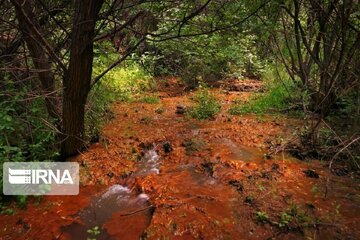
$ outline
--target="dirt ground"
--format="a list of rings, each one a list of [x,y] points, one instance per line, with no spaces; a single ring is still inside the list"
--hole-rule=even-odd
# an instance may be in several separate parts
[[[138,209],[123,209],[111,211],[99,227],[101,233],[86,236],[93,239],[312,239],[360,239],[360,184],[348,176],[338,176],[330,173],[325,162],[315,161],[300,161],[282,152],[274,155],[269,147],[293,138],[295,133],[302,125],[302,120],[289,118],[283,115],[254,115],[232,116],[227,111],[233,102],[246,102],[254,91],[261,91],[261,83],[255,80],[222,82],[211,90],[221,103],[221,112],[216,118],[203,121],[192,120],[178,110],[194,104],[190,97],[194,94],[188,91],[174,78],[159,81],[158,90],[148,94],[160,96],[160,103],[150,104],[137,102],[113,104],[114,119],[105,126],[99,142],[91,145],[88,149],[70,160],[80,163],[81,187],[79,196],[45,196],[39,204],[30,201],[26,209],[17,209],[14,215],[0,215],[0,239],[81,239],[80,235],[69,230],[71,225],[94,227],[95,223],[87,226],[80,214],[99,196],[112,186],[128,186],[131,195],[146,194],[147,203]],[[159,157],[159,170],[145,175],[135,174],[141,168],[144,155],[148,149],[155,149]]]

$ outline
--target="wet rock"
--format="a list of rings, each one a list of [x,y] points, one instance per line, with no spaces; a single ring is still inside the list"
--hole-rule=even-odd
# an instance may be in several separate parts
[[[186,139],[182,142],[181,146],[185,147],[186,154],[189,155],[193,154],[195,152],[202,150],[206,146],[206,142],[202,139],[196,138],[192,138],[194,139]]]
[[[254,198],[251,196],[246,196],[244,200],[245,203],[252,205],[254,204]]]
[[[29,230],[30,229],[30,225],[22,219],[20,219],[15,223],[18,225],[22,225],[23,229],[25,230]]]
[[[304,205],[308,208],[312,210],[316,209],[316,207],[311,203],[307,203]]]
[[[313,178],[319,178],[319,175],[315,170],[309,169],[308,170],[304,170],[303,173],[304,173],[306,177]]]
[[[171,153],[169,152],[173,151],[173,149],[171,143],[167,141],[168,142],[163,143],[163,149],[165,153]]]
[[[242,192],[244,189],[243,185],[240,181],[236,180],[231,180],[227,183],[229,183],[229,185],[233,186],[238,192]]]
[[[139,145],[140,148],[147,150],[154,148],[154,144],[153,143],[149,143],[141,142]]]
[[[186,108],[185,106],[179,105],[177,106],[176,107],[176,112],[174,113],[179,114],[181,114],[179,115],[185,114],[187,109]]]
[[[214,172],[214,169],[215,163],[211,162],[204,162],[206,163],[202,163],[201,166],[204,167],[202,168],[206,170],[206,172],[208,172],[210,176],[213,176]]]

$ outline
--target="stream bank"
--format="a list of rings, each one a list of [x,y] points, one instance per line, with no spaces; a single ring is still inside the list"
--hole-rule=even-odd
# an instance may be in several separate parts
[[[226,112],[234,100],[246,102],[259,87],[259,81],[248,80],[248,86],[237,89],[220,86],[210,90],[221,102],[222,109],[215,119],[198,121],[176,112],[179,106],[191,106],[193,93],[183,91],[183,86],[171,77],[161,84],[155,93],[161,99],[160,103],[150,104],[135,102],[114,104],[113,109],[115,117],[103,130],[103,135],[98,143],[93,144],[84,152],[69,160],[79,162],[81,178],[80,194],[76,196],[45,196],[40,204],[29,203],[26,210],[19,209],[15,215],[0,217],[0,236],[4,239],[82,239],[86,237],[100,239],[275,239],[360,239],[359,217],[360,213],[360,196],[359,183],[347,176],[338,176],[331,174],[323,161],[301,161],[283,153],[277,155],[269,154],[269,144],[293,137],[293,132],[301,127],[302,120],[279,115],[254,115],[232,116]],[[87,231],[97,226],[100,232],[94,236]]]

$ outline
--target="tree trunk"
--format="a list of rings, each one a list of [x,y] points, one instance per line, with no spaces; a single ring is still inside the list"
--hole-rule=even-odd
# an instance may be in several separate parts
[[[50,116],[56,119],[60,119],[60,113],[57,107],[59,106],[56,96],[55,89],[55,79],[51,68],[51,64],[44,48],[39,44],[40,40],[38,39],[36,34],[34,32],[36,28],[40,32],[39,24],[38,24],[33,11],[33,5],[31,0],[12,0],[13,5],[15,6],[16,14],[18,20],[19,28],[22,34],[30,53],[31,58],[35,68],[38,72],[39,79],[41,83],[42,91],[45,97],[45,101],[46,107]]]
[[[85,107],[87,96],[90,90],[92,72],[93,52],[93,44],[95,24],[100,10],[104,0],[75,0],[75,16],[73,21],[72,38],[70,50],[70,59],[68,71],[64,78],[63,109],[63,129],[62,129],[64,137],[62,144],[61,151],[63,157],[66,157],[77,154],[84,146],[84,127]]]

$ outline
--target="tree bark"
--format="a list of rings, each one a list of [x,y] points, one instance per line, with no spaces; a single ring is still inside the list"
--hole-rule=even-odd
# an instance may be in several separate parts
[[[72,38],[70,50],[70,59],[68,72],[65,75],[63,83],[64,84],[63,101],[63,138],[61,150],[62,157],[66,157],[77,154],[84,146],[84,129],[85,107],[86,101],[90,88],[92,72],[93,52],[93,43],[95,26],[99,12],[104,1],[102,0],[75,0],[75,16],[73,21]]]
[[[33,10],[33,5],[31,0],[11,0],[15,8],[16,14],[18,20],[19,28],[22,34],[30,53],[34,66],[38,71],[39,79],[41,83],[42,91],[45,97],[45,102],[47,110],[50,116],[58,120],[59,120],[61,115],[58,108],[57,95],[55,91],[55,79],[51,67],[51,62],[50,62],[45,49],[39,44],[40,40],[36,38],[38,36],[33,32],[37,29],[40,32],[40,28],[35,17]]]

